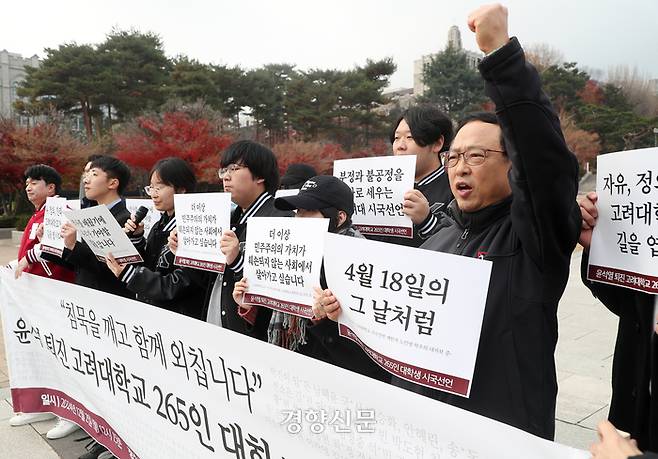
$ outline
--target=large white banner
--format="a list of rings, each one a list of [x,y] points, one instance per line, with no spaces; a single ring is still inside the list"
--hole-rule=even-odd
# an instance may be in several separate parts
[[[174,195],[178,236],[178,246],[174,264],[213,272],[224,273],[226,258],[220,249],[220,241],[223,231],[230,228],[230,218],[231,206],[230,193],[187,193]]]
[[[248,281],[248,291],[244,296],[244,303],[261,306],[307,318],[312,318],[313,288],[320,286],[320,276],[325,238],[329,223],[329,219],[276,217],[256,217],[250,219],[245,248],[244,276]]]
[[[129,238],[105,205],[98,205],[93,207],[77,210],[64,210],[64,215],[76,228],[79,234],[96,256],[98,260],[104,262],[107,255],[111,253],[119,264],[138,263],[144,260],[131,242]]]
[[[601,155],[597,157],[597,200],[598,219],[592,236],[588,272],[588,279],[651,293],[658,294],[658,148],[648,148]]]
[[[327,234],[325,246],[325,270],[328,286],[341,304],[342,312],[339,318],[339,330],[341,335],[353,340],[381,367],[398,377],[417,384],[467,397],[470,392],[487,294],[492,263],[489,261],[331,234]]]
[[[215,326],[131,300],[28,274],[14,281],[12,270],[0,267],[2,317],[14,409],[29,412],[49,411],[76,422],[120,458],[311,458],[365,458],[402,457],[431,458],[446,455],[452,458],[510,458],[510,447],[514,456],[551,459],[588,458],[587,453],[543,440],[509,426]]]
[[[406,155],[404,156],[392,156],[338,160],[334,162],[334,175],[352,188],[354,195],[355,209],[352,220],[362,234],[382,235],[409,238],[413,238],[413,225],[410,218],[403,213],[404,193],[414,188],[416,155]]]

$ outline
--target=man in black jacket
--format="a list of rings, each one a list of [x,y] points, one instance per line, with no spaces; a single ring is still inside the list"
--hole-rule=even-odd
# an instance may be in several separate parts
[[[524,53],[517,39],[508,37],[507,9],[499,5],[487,5],[473,12],[468,22],[480,48],[486,55],[479,66],[487,94],[495,104],[497,114],[477,114],[462,121],[450,150],[442,155],[455,199],[448,207],[449,217],[440,220],[440,229],[421,248],[491,260],[493,264],[470,397],[463,398],[396,380],[395,385],[407,387],[431,397],[508,424],[548,439],[554,438],[557,386],[554,357],[557,334],[557,306],[568,279],[570,258],[579,235],[580,215],[576,201],[578,165],[575,158],[566,146],[555,111],[541,89],[539,77],[535,69],[525,61]]]
[[[115,158],[108,156],[102,156],[92,161],[89,171],[84,175],[84,188],[86,198],[96,202],[100,205],[105,205],[122,228],[130,217],[130,213],[127,209],[122,194],[130,179],[130,171],[126,164]],[[127,290],[104,263],[99,261],[86,243],[76,241],[76,229],[70,222],[62,226],[62,235],[64,239],[64,248],[61,260],[74,266],[76,277],[76,284],[113,294],[130,298],[134,298],[134,294]]]
[[[656,295],[632,290],[624,287],[589,281],[587,277],[592,228],[596,225],[598,214],[596,206],[597,197],[596,193],[590,193],[579,201],[583,220],[580,242],[584,248],[581,266],[581,276],[584,283],[606,308],[619,317],[618,328],[612,368],[612,396],[608,418],[616,427],[630,434],[637,442],[640,449],[658,450],[658,307]]]

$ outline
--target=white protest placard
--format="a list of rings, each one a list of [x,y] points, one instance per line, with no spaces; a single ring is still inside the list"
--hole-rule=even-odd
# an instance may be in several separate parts
[[[64,240],[61,236],[61,227],[67,221],[63,213],[67,208],[67,199],[58,197],[48,197],[46,200],[44,218],[44,229],[43,236],[41,240],[41,248],[42,252],[49,253],[61,257],[64,247]]]
[[[512,456],[545,459],[588,459],[588,453],[548,441],[506,425],[420,395],[191,318],[125,298],[26,273],[15,281],[12,270],[0,267],[0,304],[14,410],[28,412],[51,412],[76,423],[120,459],[149,458],[248,458],[295,459],[411,457],[429,459],[439,454],[458,459],[506,459]]]
[[[654,294],[658,292],[658,147],[599,155],[597,159],[597,203],[598,219],[592,236],[587,279],[621,286]]]
[[[295,196],[299,193],[300,189],[278,189],[275,194],[275,198],[286,197]]]
[[[150,232],[153,225],[159,221],[161,215],[155,207],[151,199],[138,199],[130,198],[125,200],[127,208],[131,214],[131,216],[135,214],[139,207],[143,206],[147,208],[148,212],[142,221],[144,225],[144,238],[148,238]]]
[[[61,257],[64,249],[64,240],[61,236],[61,226],[68,221],[63,212],[68,209],[76,210],[80,210],[80,201],[76,199],[70,200],[58,197],[47,197],[44,218],[44,232],[41,241],[41,251]],[[81,240],[78,234],[77,236],[78,240]]]
[[[410,218],[403,213],[404,194],[414,188],[416,156],[411,155],[339,160],[334,161],[334,175],[350,186],[354,194],[355,209],[352,221],[363,235],[381,235],[408,238],[413,238],[413,225]]]
[[[174,198],[178,236],[178,246],[174,264],[213,272],[224,273],[226,259],[220,248],[220,239],[223,231],[230,228],[230,214],[231,206],[230,193],[208,193],[186,194],[175,194]]]
[[[327,284],[340,303],[343,311],[339,318],[340,334],[355,341],[378,365],[398,377],[420,385],[469,397],[492,265],[489,261],[331,234],[327,234],[324,259]]]
[[[69,199],[66,201],[68,209],[75,210],[80,210],[81,206],[80,200],[76,199]]]
[[[320,276],[324,245],[324,236],[328,229],[329,220],[316,218],[262,217],[254,217],[249,220],[245,251],[244,276],[248,281],[248,291],[244,296],[244,303],[261,306],[307,318],[312,318],[313,288],[320,286]]]
[[[105,205],[98,205],[93,207],[77,210],[64,210],[65,217],[75,226],[77,231],[95,255],[99,261],[104,262],[107,255],[111,253],[119,264],[139,263],[144,260],[131,242],[129,238]]]

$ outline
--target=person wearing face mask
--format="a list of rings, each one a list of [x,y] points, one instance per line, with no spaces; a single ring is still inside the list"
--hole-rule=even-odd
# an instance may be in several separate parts
[[[144,259],[143,265],[119,265],[112,255],[108,256],[106,260],[107,266],[128,289],[135,294],[138,300],[175,312],[198,319],[202,318],[205,285],[198,285],[199,276],[193,276],[190,269],[174,266],[174,256],[167,244],[168,235],[176,225],[174,202],[174,193],[192,193],[196,186],[196,178],[189,164],[180,158],[171,157],[161,160],[153,166],[149,175],[150,185],[145,188],[146,193],[150,196],[157,211],[161,212],[161,217],[151,230],[147,238],[144,237],[144,223],[136,224],[134,215],[126,222],[124,229],[130,236],[131,240]]]

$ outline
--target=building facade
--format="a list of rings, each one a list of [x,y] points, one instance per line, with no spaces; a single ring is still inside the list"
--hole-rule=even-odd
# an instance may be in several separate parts
[[[17,88],[20,82],[24,80],[26,73],[24,68],[28,66],[37,67],[41,64],[39,58],[35,55],[29,58],[24,58],[19,54],[9,52],[4,49],[0,51],[0,116],[9,117],[14,117],[14,111],[13,104],[17,99]]]

